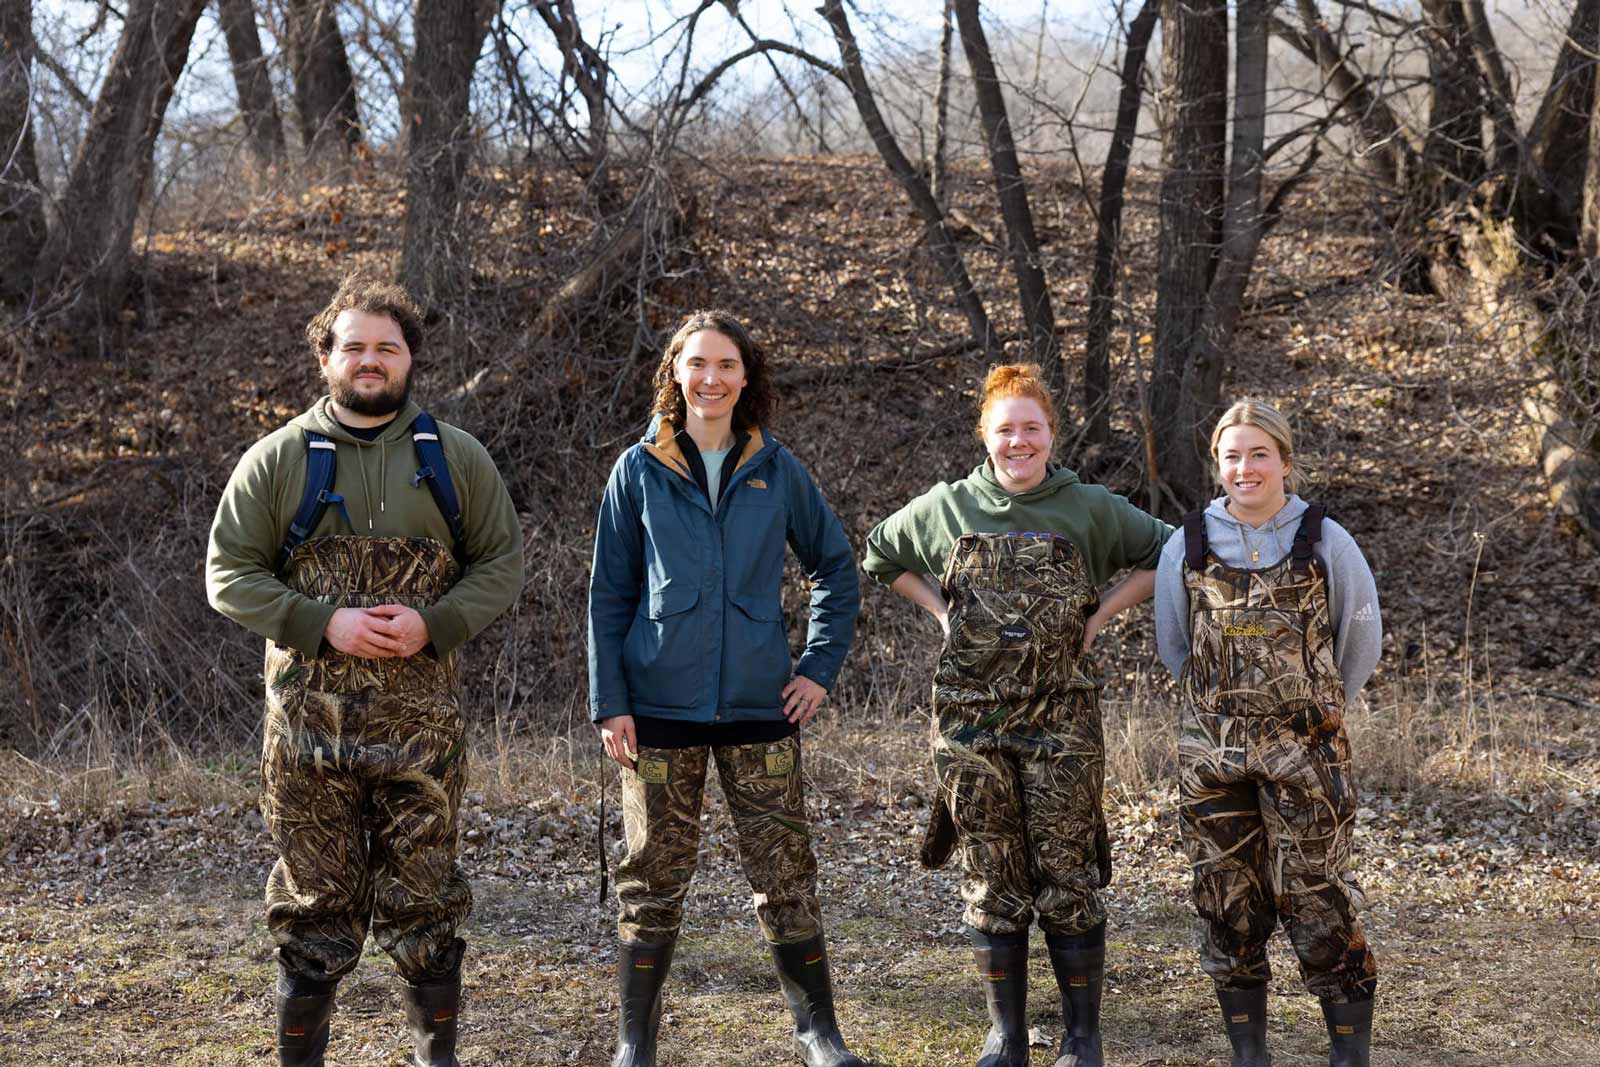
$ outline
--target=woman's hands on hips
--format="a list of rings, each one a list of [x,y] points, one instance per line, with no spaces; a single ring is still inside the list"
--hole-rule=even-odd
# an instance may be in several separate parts
[[[638,749],[636,730],[634,719],[631,715],[622,715],[602,720],[599,725],[603,747],[606,755],[626,769],[634,770]]]
[[[827,697],[827,690],[812,680],[804,676],[796,675],[782,691],[781,695],[784,699],[783,713],[789,722],[802,726],[811,720]]]

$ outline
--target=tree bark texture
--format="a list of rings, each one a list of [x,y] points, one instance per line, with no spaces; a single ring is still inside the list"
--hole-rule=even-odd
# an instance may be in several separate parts
[[[934,148],[931,169],[931,191],[941,208],[948,206],[947,161],[949,130],[949,93],[951,77],[953,33],[953,0],[945,0],[943,7],[943,19],[940,49],[940,58],[934,105]]]
[[[1113,321],[1125,187],[1143,93],[1142,74],[1148,47],[1159,13],[1159,0],[1146,0],[1128,28],[1123,58],[1117,111],[1112,138],[1102,172],[1093,265],[1088,302],[1087,333],[1084,369],[1085,443],[1090,446],[1109,444],[1110,435],[1108,410],[1110,399],[1109,347]]]
[[[925,233],[935,258],[950,284],[974,342],[988,355],[997,355],[1000,346],[982,301],[969,276],[962,255],[949,230],[939,205],[927,183],[904,154],[882,116],[865,75],[862,59],[841,0],[824,0],[821,12],[829,24],[840,52],[844,75],[862,122],[885,164],[906,191],[925,227]]]
[[[999,204],[1006,229],[1006,239],[1024,322],[1030,339],[1031,356],[1042,367],[1062,399],[1063,371],[1053,308],[1029,201],[1000,80],[980,18],[978,0],[953,0],[954,12],[972,77]]]
[[[288,49],[303,147],[312,169],[338,168],[347,162],[350,151],[363,140],[352,71],[336,17],[335,0],[287,0]]]
[[[59,217],[36,272],[36,284],[71,300],[69,322],[79,337],[79,349],[89,355],[109,352],[115,324],[125,294],[132,234],[153,166],[153,148],[177,80],[182,71],[205,0],[135,0],[127,6],[122,34],[74,159],[59,211]]]
[[[491,10],[486,0],[419,0],[414,17],[416,46],[407,73],[404,97],[407,102],[407,196],[401,272],[402,283],[423,308],[438,309],[463,294],[470,278],[470,265],[462,245],[468,229],[461,223],[461,192],[473,145],[469,106],[473,73],[487,32]]]
[[[1539,241],[1547,232],[1559,243],[1575,237],[1582,208],[1587,156],[1586,148],[1592,101],[1596,93],[1596,55],[1600,50],[1600,0],[1577,0],[1544,96],[1526,134],[1526,161],[1533,173],[1519,206],[1519,227],[1525,240]]]
[[[1162,0],[1163,76],[1170,120],[1163,134],[1163,176],[1160,193],[1155,344],[1150,393],[1159,469],[1149,473],[1153,480],[1165,483],[1182,508],[1195,506],[1205,498],[1209,481],[1203,436],[1216,404],[1201,395],[1197,361],[1203,341],[1204,321],[1221,238],[1226,150],[1228,25],[1226,0]]]
[[[33,39],[31,28],[31,0],[0,0],[0,247],[6,250],[0,257],[0,300],[25,296],[31,288],[32,270],[47,237],[43,195],[39,180],[32,125]]]
[[[1429,61],[1429,116],[1423,152],[1424,168],[1429,180],[1437,184],[1432,197],[1440,205],[1449,204],[1474,187],[1487,170],[1483,140],[1484,103],[1482,86],[1475,60],[1471,33],[1459,0],[1421,0],[1425,23],[1424,37]]]
[[[259,170],[268,171],[281,165],[286,156],[286,145],[266,59],[263,53],[252,0],[217,0],[217,13],[226,41],[240,108],[254,162]]]

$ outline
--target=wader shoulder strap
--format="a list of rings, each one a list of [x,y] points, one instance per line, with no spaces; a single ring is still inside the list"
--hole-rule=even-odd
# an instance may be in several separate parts
[[[467,567],[466,534],[459,501],[452,482],[439,436],[437,422],[425,412],[418,415],[411,426],[412,438],[420,466],[412,480],[413,487],[425,482],[439,510],[445,519],[452,536],[452,553],[463,569]]]
[[[336,445],[330,438],[314,431],[304,430],[307,449],[306,476],[301,500],[292,520],[277,561],[277,572],[283,572],[294,549],[304,542],[316,528],[329,504],[336,504],[348,525],[350,520],[342,497],[332,492],[336,473]]]
[[[1205,530],[1204,512],[1196,510],[1185,514],[1182,520],[1185,540],[1185,561],[1190,570],[1198,572],[1204,570],[1208,547],[1208,543]]]
[[[1309,505],[1303,516],[1295,534],[1292,548],[1293,566],[1299,569],[1305,569],[1313,558],[1313,548],[1321,538],[1322,524],[1327,512],[1326,505],[1318,503]]]

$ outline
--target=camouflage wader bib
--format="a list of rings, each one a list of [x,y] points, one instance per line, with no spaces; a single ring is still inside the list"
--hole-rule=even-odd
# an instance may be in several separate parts
[[[821,933],[820,907],[817,898],[817,866],[811,847],[804,802],[800,744],[797,736],[770,743],[670,749],[641,748],[634,770],[621,771],[626,854],[617,872],[618,934],[625,943],[663,944],[677,938],[683,906],[697,863],[701,810],[709,758],[714,760],[735,827],[741,864],[751,887],[758,921],[768,943],[784,944],[807,940]]]
[[[266,892],[268,923],[287,969],[312,979],[336,978],[356,966],[369,927],[402,976],[412,981],[448,972],[459,958],[454,931],[471,909],[471,890],[456,859],[457,813],[466,779],[463,723],[458,705],[454,654],[437,660],[427,651],[407,658],[360,659],[329,649],[316,658],[268,642],[265,667],[266,695],[262,812],[280,858],[270,874]],[[297,546],[283,575],[290,589],[341,608],[397,603],[415,608],[437,601],[460,571],[447,546],[426,538],[324,537]]]
[[[1054,534],[965,534],[956,545],[942,582],[951,632],[935,673],[933,757],[939,795],[923,858],[931,867],[942,863],[950,848],[938,845],[942,827],[951,831],[963,871],[964,922],[988,934],[1026,932],[1036,914],[1046,933],[1078,934],[1100,925],[1106,916],[1099,892],[1111,875],[1101,798],[1105,762],[1098,689],[1081,650],[1086,620],[1099,603],[1075,544]]]
[[[1230,567],[1205,550],[1201,569],[1186,564],[1184,578],[1190,602],[1192,648],[1180,681],[1184,702],[1179,732],[1180,816],[1185,845],[1193,867],[1193,896],[1204,927],[1201,952],[1204,970],[1224,988],[1246,989],[1270,978],[1265,945],[1281,917],[1311,993],[1338,1000],[1370,996],[1377,967],[1356,918],[1364,899],[1351,874],[1352,833],[1357,806],[1343,721],[1344,692],[1334,653],[1324,567],[1314,556],[1304,523],[1294,551],[1275,566],[1254,570]]]

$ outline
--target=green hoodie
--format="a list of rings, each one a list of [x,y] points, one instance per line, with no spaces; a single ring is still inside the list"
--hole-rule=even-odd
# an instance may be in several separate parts
[[[450,547],[452,536],[426,485],[412,485],[418,462],[408,429],[421,409],[411,401],[374,441],[362,441],[339,425],[326,395],[304,413],[252,446],[239,461],[224,491],[212,526],[206,564],[206,593],[214,608],[253,632],[314,657],[319,654],[333,606],[290,590],[276,575],[277,558],[303,493],[308,450],[303,431],[308,428],[332,439],[337,446],[335,492],[344,498],[350,526],[336,505],[329,506],[311,536],[350,534],[381,537],[426,536]],[[484,628],[515,601],[522,587],[522,543],[519,520],[500,474],[480,442],[462,430],[440,422],[440,441],[462,509],[469,565],[463,578],[441,599],[421,611],[436,655],[445,655]]]
[[[1089,578],[1098,587],[1123,568],[1154,569],[1172,528],[1101,486],[1084,484],[1070,469],[1053,464],[1040,485],[1015,495],[998,484],[987,459],[967,477],[954,483],[940,483],[879,523],[869,534],[864,569],[877,581],[890,585],[906,571],[942,578],[955,542],[965,533],[1049,532],[1071,540],[1082,554]]]

